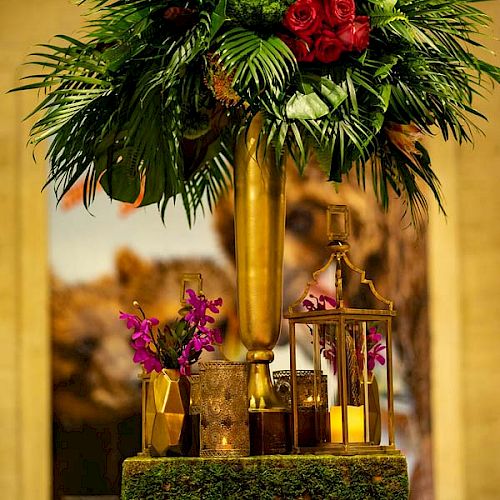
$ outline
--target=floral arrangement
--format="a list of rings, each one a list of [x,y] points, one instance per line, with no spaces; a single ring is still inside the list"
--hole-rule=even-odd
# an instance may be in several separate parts
[[[222,297],[215,300],[207,300],[203,294],[197,295],[191,288],[185,291],[188,296],[185,307],[180,310],[181,318],[176,320],[173,325],[165,324],[164,329],[157,328],[155,333],[153,327],[159,326],[159,320],[153,317],[148,318],[138,303],[133,304],[139,309],[142,315],[142,319],[136,315],[120,312],[120,319],[124,320],[128,329],[132,330],[131,345],[134,350],[133,361],[141,364],[147,373],[154,371],[160,372],[163,368],[180,369],[181,375],[190,375],[190,366],[198,360],[203,350],[214,351],[214,344],[222,344],[222,336],[219,328],[209,328],[209,325],[215,323],[215,318],[209,313],[218,314],[222,304]]]
[[[371,376],[377,364],[385,365],[385,358],[382,353],[386,348],[382,343],[382,334],[378,332],[376,327],[373,326],[368,329],[366,336],[367,364],[368,375]],[[317,296],[310,294],[308,299],[303,300],[302,304],[307,311],[314,311],[325,310],[329,308],[335,308],[337,304],[334,298],[324,295]],[[332,364],[333,373],[337,374],[336,350],[336,346],[335,342],[330,342],[327,346],[323,335],[320,338],[320,351],[324,357]],[[362,372],[364,365],[364,355],[362,351],[362,342],[355,342],[354,349],[357,361],[358,369]],[[353,339],[355,335],[351,325],[347,325],[347,328]],[[311,334],[312,329],[309,327]]]
[[[83,202],[88,208],[99,184],[111,198],[141,206],[156,203],[163,217],[168,201],[181,197],[190,221],[205,201],[210,208],[231,181],[231,164],[236,141],[258,113],[263,119],[260,141],[273,153],[278,167],[290,155],[301,173],[313,155],[334,183],[353,172],[363,187],[369,171],[372,185],[383,207],[388,205],[391,190],[406,201],[414,219],[428,208],[422,185],[426,183],[441,206],[440,187],[421,139],[437,131],[460,142],[471,141],[478,113],[473,106],[473,98],[490,82],[500,82],[500,69],[478,58],[471,50],[481,46],[480,37],[491,21],[477,6],[476,0],[195,0],[82,0],[91,10],[83,40],[59,34],[59,44],[42,45],[30,61],[38,69],[19,90],[40,89],[46,94],[32,114],[41,113],[31,132],[32,144],[52,137],[48,151],[50,166],[49,183],[53,183],[59,200],[78,182],[83,182]]]

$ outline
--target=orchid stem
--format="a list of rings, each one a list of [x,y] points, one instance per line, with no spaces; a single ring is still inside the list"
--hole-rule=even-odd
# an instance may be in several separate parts
[[[138,301],[134,300],[133,302],[133,306],[138,309],[141,313],[143,317],[143,319],[146,319],[146,316],[144,311],[140,305]]]

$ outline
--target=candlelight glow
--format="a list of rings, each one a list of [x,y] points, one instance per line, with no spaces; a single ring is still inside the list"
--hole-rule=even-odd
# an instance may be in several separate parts
[[[347,405],[347,412],[348,438],[348,443],[365,442],[364,411],[364,405],[356,406]],[[342,410],[341,406],[332,406],[330,409],[331,443],[343,443],[342,432]]]

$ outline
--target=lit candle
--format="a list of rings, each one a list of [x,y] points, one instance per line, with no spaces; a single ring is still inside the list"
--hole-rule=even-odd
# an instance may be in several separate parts
[[[224,435],[221,441],[221,444],[218,448],[222,450],[232,450],[232,445],[227,442],[227,439]]]
[[[364,405],[356,406],[347,405],[348,442],[352,443],[361,442],[365,442],[364,421]],[[342,430],[342,410],[341,406],[332,406],[330,409],[330,419],[331,441],[333,443],[343,443]]]
[[[311,395],[310,395],[304,399],[302,405],[305,408],[310,408],[314,407],[314,397]]]
[[[256,409],[256,401],[254,396],[251,396],[250,401],[250,403],[249,408],[252,409]]]

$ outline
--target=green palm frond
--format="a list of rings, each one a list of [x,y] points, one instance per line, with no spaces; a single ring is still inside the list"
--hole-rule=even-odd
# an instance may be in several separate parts
[[[203,209],[204,202],[206,202],[210,211],[214,209],[217,201],[222,194],[226,193],[229,187],[232,183],[232,170],[231,168],[232,156],[231,152],[226,147],[207,162],[193,174],[186,184],[182,194],[183,198],[184,206],[187,207],[188,222],[192,224],[199,208]]]
[[[272,95],[278,95],[286,90],[292,77],[297,69],[296,59],[288,47],[277,37],[273,35],[265,38],[252,31],[242,28],[232,28],[221,36],[215,43],[217,47],[216,54],[225,70],[228,74],[232,75],[233,85],[237,92],[246,99],[250,101],[263,92]]]

